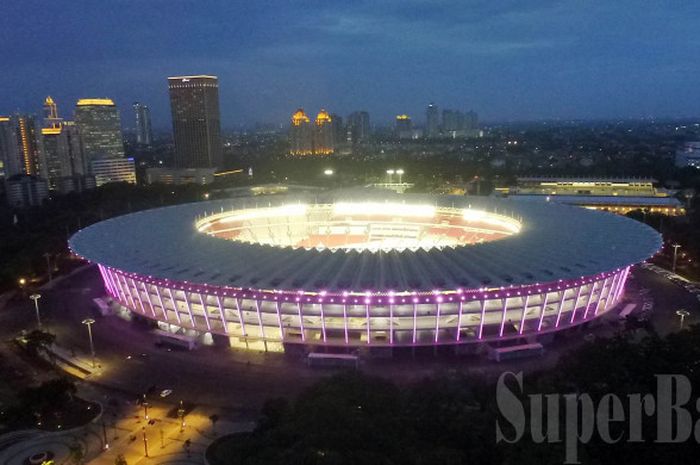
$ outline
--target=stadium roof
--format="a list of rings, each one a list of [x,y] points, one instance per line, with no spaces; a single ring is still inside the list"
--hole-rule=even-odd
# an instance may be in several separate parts
[[[621,268],[647,259],[661,247],[661,236],[652,228],[628,218],[557,203],[524,202],[480,197],[435,196],[333,192],[320,194],[222,200],[179,205],[134,213],[97,223],[78,232],[70,240],[71,250],[88,260],[123,271],[175,281],[241,288],[317,291],[428,291],[442,289],[494,288],[575,279]],[[376,251],[324,250],[269,246],[231,241],[199,233],[194,226],[196,218],[228,209],[287,204],[291,202],[330,203],[336,201],[385,201],[479,208],[513,216],[521,220],[523,226],[520,233],[497,241],[431,250]]]

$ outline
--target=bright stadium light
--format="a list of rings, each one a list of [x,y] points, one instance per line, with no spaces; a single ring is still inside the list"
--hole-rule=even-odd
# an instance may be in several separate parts
[[[289,204],[276,207],[245,210],[235,212],[231,215],[224,218],[219,221],[221,223],[227,223],[236,222],[259,218],[285,217],[296,216],[302,216],[306,214],[308,207],[306,204]]]
[[[436,212],[435,206],[425,205],[394,203],[368,202],[355,203],[339,202],[334,205],[333,211],[334,215],[374,215],[430,218],[435,216]]]

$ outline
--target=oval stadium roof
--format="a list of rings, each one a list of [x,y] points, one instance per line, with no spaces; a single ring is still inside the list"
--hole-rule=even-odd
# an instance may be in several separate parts
[[[477,197],[382,194],[335,191],[319,194],[221,200],[180,205],[138,212],[97,223],[78,232],[70,240],[70,248],[85,259],[122,271],[175,281],[241,288],[317,291],[430,291],[440,289],[492,288],[552,282],[605,272],[643,261],[653,255],[661,246],[661,236],[653,229],[634,220],[617,215],[549,202],[525,202]],[[479,208],[513,216],[523,223],[520,233],[497,241],[431,250],[369,251],[300,249],[236,242],[198,233],[194,224],[196,219],[222,210],[284,204],[292,202],[317,203],[369,200]]]

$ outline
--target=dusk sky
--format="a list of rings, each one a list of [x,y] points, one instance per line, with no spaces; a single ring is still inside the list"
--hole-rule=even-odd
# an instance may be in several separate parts
[[[494,121],[577,118],[695,117],[700,114],[700,1],[591,0],[585,1],[508,0],[460,1],[321,1],[67,0],[3,0],[0,16],[0,114],[22,111],[39,113],[45,95],[53,95],[63,116],[71,117],[77,97],[111,97],[120,105],[125,127],[132,124],[131,102],[138,100],[151,106],[155,128],[170,128],[167,75],[212,74],[219,76],[222,120],[225,127],[243,123],[286,122],[295,108],[301,106],[313,115],[322,107],[345,116],[353,110],[369,110],[374,123],[388,122],[396,113],[407,113],[422,123],[426,104],[433,101],[440,107],[477,111],[483,120]]]

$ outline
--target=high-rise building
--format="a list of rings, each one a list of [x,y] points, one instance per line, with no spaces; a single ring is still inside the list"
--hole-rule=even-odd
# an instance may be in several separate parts
[[[299,108],[292,116],[289,133],[289,141],[290,145],[289,154],[296,156],[304,156],[313,154],[313,129],[309,118],[304,112],[303,108]]]
[[[84,176],[87,171],[83,154],[80,135],[77,127],[74,122],[66,121],[59,117],[57,105],[50,96],[45,100],[44,107],[45,112],[44,125],[41,131],[43,138],[43,142],[46,161],[46,170],[48,185],[50,190],[64,191],[61,186],[77,184],[81,186],[89,183],[72,182],[67,185],[62,179]]]
[[[396,116],[395,125],[395,130],[397,137],[402,138],[411,138],[413,131],[412,122],[410,116],[405,114],[401,114]]]
[[[334,129],[331,116],[326,110],[321,109],[317,115],[315,120],[315,124],[313,140],[313,151],[314,155],[329,155],[333,153],[335,149],[334,136]]]
[[[346,130],[343,122],[343,118],[339,115],[333,113],[330,115],[331,119],[331,123],[333,128],[333,132],[334,142],[336,146],[346,140],[345,139]]]
[[[88,175],[95,177],[95,182],[98,187],[109,182],[125,182],[136,183],[134,159],[125,157],[119,112],[113,101],[109,99],[82,99],[77,102],[76,113],[76,124],[79,130],[83,145],[84,164],[88,169]]]
[[[365,141],[369,138],[370,132],[370,124],[369,113],[365,111],[352,112],[348,117],[348,123],[347,125],[348,129],[349,141],[353,143],[357,143]]]
[[[200,76],[180,76],[168,78],[174,137],[175,143],[175,167],[180,168],[221,168],[223,164],[218,87],[218,78],[214,76],[198,75]]]
[[[464,115],[461,111],[445,109],[443,112],[443,132],[448,134],[464,130],[464,126],[465,120]]]
[[[135,116],[136,142],[139,145],[144,146],[148,146],[152,144],[153,137],[152,134],[150,110],[148,106],[139,102],[135,102],[133,105]]]
[[[8,116],[0,116],[0,177],[4,178],[8,177],[12,174],[19,172],[19,158],[15,132],[12,125],[11,118]]]
[[[2,171],[6,178],[19,174],[37,176],[46,179],[46,160],[44,154],[42,137],[33,116],[17,114],[10,117],[0,117],[0,160],[2,160]]]
[[[95,160],[121,158],[125,157],[121,128],[121,122],[118,109],[111,99],[101,98],[78,99],[75,112],[75,121],[81,135],[85,159],[88,164]]]
[[[434,103],[430,103],[426,110],[426,136],[431,138],[439,136],[439,114],[438,107]]]
[[[47,181],[39,176],[23,174],[16,174],[9,177],[5,180],[6,195],[8,204],[17,208],[23,208],[31,206],[40,206],[48,197]]]

